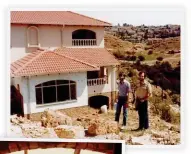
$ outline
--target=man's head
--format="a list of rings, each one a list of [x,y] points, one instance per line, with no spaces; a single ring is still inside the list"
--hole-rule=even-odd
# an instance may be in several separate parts
[[[125,74],[123,73],[119,73],[119,78],[120,82],[123,82],[125,78]]]
[[[139,79],[140,81],[144,81],[144,80],[146,76],[145,72],[141,71],[139,73]]]

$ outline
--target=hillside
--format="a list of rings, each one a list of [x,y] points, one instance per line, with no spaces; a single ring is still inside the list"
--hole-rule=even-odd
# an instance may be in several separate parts
[[[123,26],[115,26],[107,28],[106,27],[106,31],[122,39],[122,40],[134,42],[148,42],[146,41],[150,38],[163,38],[176,37],[180,36],[181,30],[181,29],[180,25],[170,25],[152,26],[147,26],[143,25],[139,26],[135,26],[126,24],[123,24]]]
[[[144,43],[133,43],[128,41],[124,41],[121,39],[113,35],[106,32],[105,35],[105,47],[112,53],[113,53],[115,57],[122,60],[132,60],[128,58],[131,56],[144,56],[145,60],[156,60],[156,58],[161,56],[161,57],[165,58],[175,56],[173,55],[180,52],[180,37],[176,37],[161,39],[149,39],[148,42]],[[179,62],[180,57],[181,56],[176,56]],[[170,52],[173,51],[172,53]]]

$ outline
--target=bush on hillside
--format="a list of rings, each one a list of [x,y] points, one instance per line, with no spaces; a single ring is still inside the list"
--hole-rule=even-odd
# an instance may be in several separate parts
[[[160,57],[155,58],[159,61],[162,61],[163,59],[164,58],[160,56]]]
[[[118,49],[119,50],[114,51],[113,54],[116,58],[120,59],[124,58],[124,52],[123,51]]]
[[[163,100],[162,99],[161,97],[153,96],[154,97],[150,98],[151,105],[151,109],[154,114],[159,115],[161,119],[165,120],[167,122],[175,123],[179,123],[180,121],[180,113],[178,113],[171,109],[171,105],[170,107],[171,101],[167,99]]]
[[[154,51],[150,50],[148,51],[148,55],[150,55],[154,53],[152,52]]]
[[[144,61],[145,59],[145,57],[141,55],[139,56],[138,57],[138,58],[140,61]]]

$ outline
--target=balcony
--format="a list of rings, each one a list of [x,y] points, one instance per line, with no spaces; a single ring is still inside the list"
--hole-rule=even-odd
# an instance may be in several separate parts
[[[72,39],[72,46],[96,46],[97,44],[97,43],[96,39]]]
[[[92,86],[99,85],[108,84],[108,80],[107,77],[104,77],[104,78],[90,79],[87,80],[87,84],[88,86]]]

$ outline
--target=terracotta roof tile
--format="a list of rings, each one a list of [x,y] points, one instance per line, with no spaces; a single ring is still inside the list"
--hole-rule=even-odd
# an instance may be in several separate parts
[[[111,54],[105,49],[103,48],[59,48],[54,51],[54,52],[65,55],[71,57],[81,60],[90,64],[92,64],[99,67],[102,66],[119,65],[119,61]]]
[[[49,51],[37,51],[35,52],[34,52],[11,64],[11,75],[12,77],[17,76],[30,76],[39,75],[50,74],[61,73],[78,72],[89,71],[98,70],[99,68],[90,64],[81,61],[74,58],[73,58],[59,54],[55,52]]]
[[[69,11],[11,11],[11,23],[14,24],[41,24],[60,25],[78,25],[99,26],[111,26],[111,24],[103,21],[86,16],[76,13]]]

